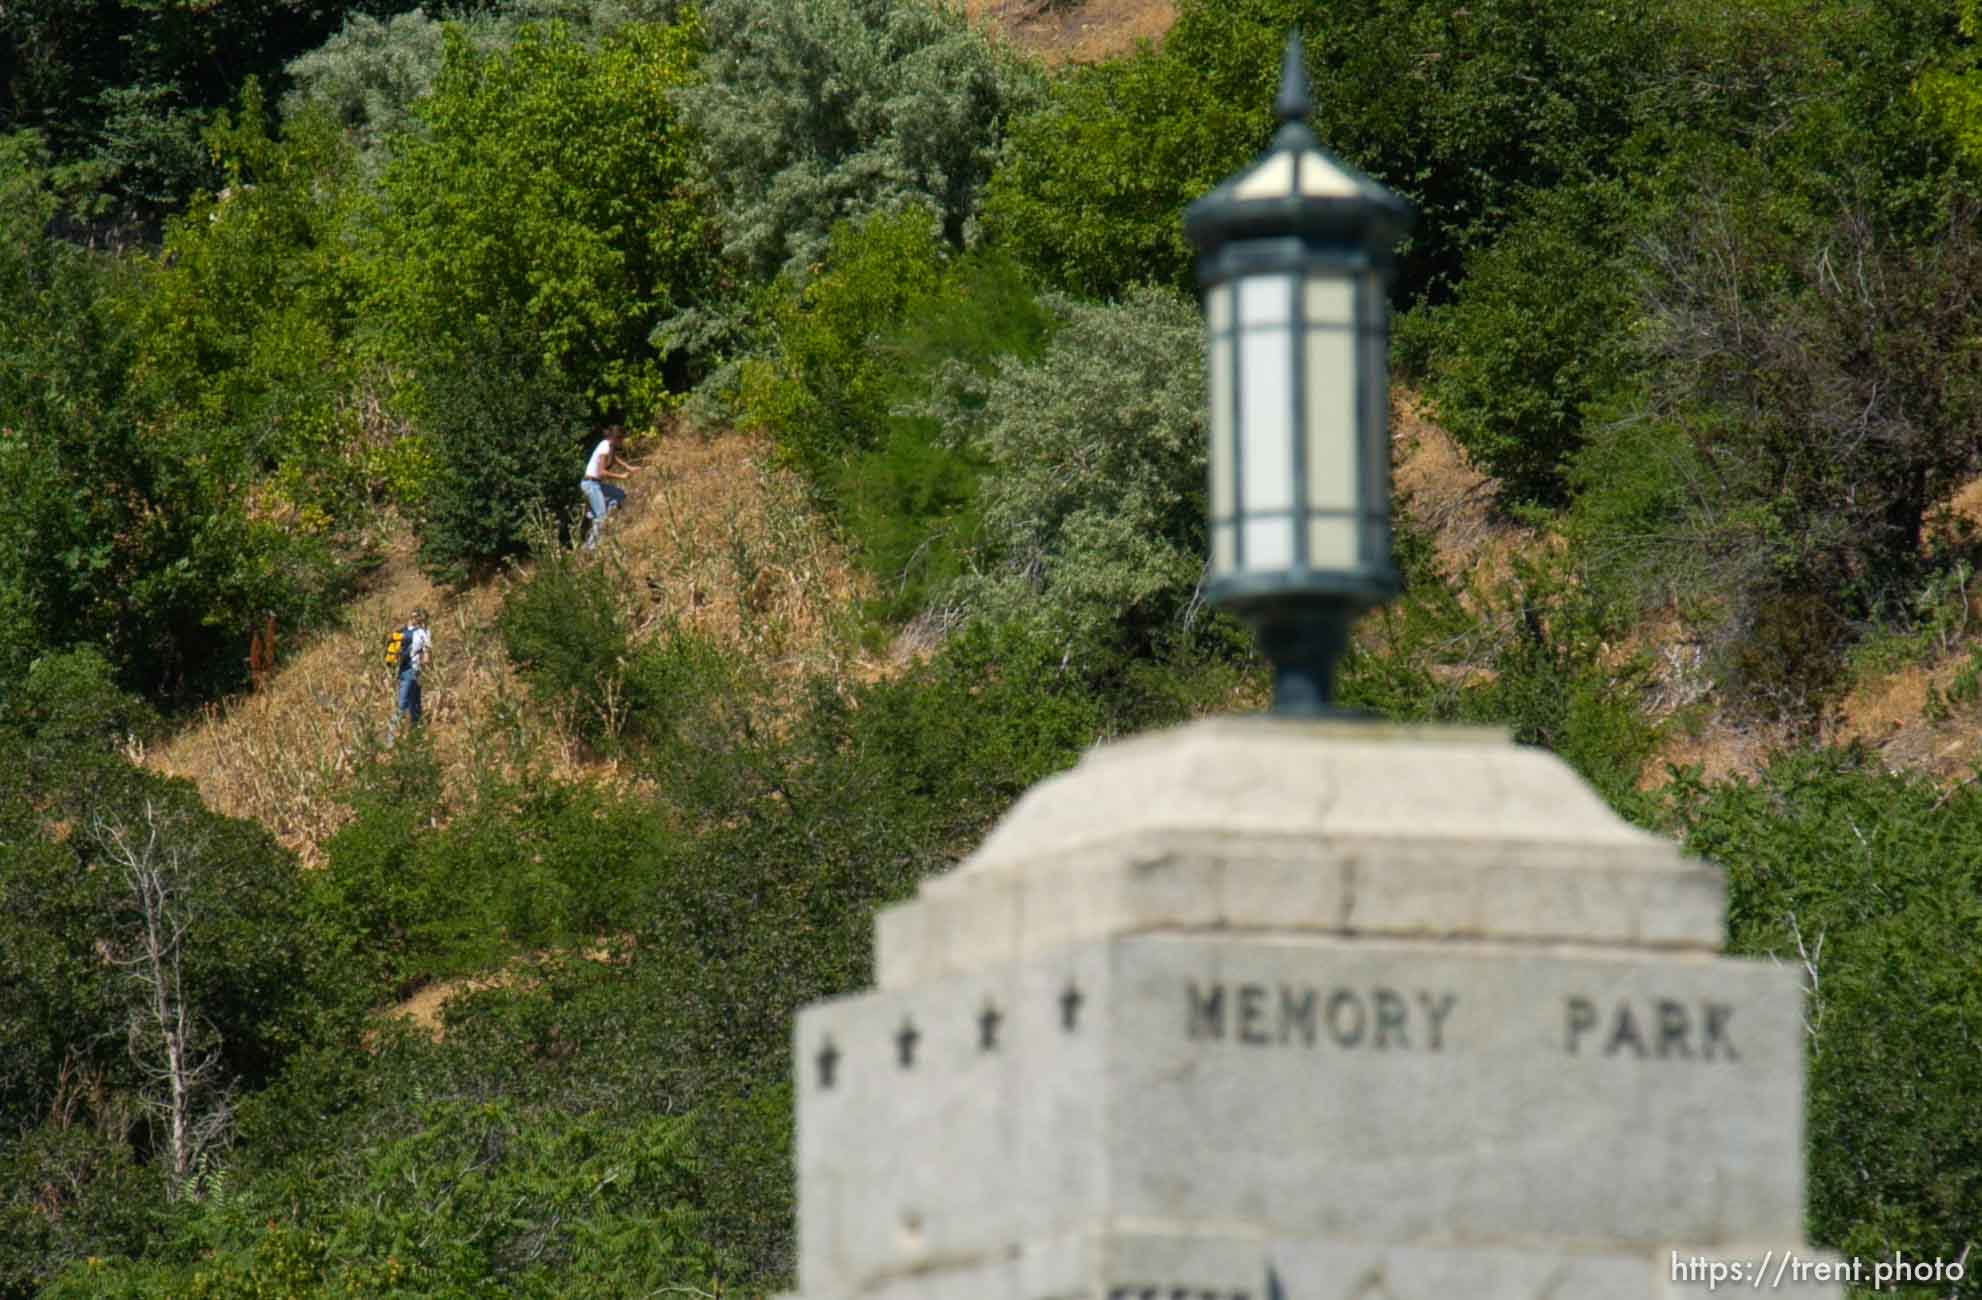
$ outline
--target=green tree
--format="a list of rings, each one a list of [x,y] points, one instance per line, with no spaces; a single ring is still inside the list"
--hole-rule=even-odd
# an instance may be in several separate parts
[[[621,409],[638,420],[659,411],[698,359],[655,330],[717,291],[714,232],[696,184],[694,142],[670,95],[694,76],[702,37],[697,25],[633,25],[590,50],[557,25],[524,27],[508,48],[480,53],[458,29],[449,31],[444,65],[429,97],[418,105],[419,128],[397,140],[367,247],[368,305],[391,355],[412,364],[462,366],[495,328],[530,356],[532,369],[581,394],[599,410]]]
[[[788,269],[802,274],[820,258],[836,223],[915,205],[935,211],[944,240],[961,249],[972,231],[982,186],[992,171],[1008,118],[1033,100],[1038,75],[965,18],[960,7],[909,0],[725,0],[709,8],[711,51],[703,83],[683,91],[682,102],[707,144],[722,210],[725,247],[762,281]]]
[[[1589,410],[1614,394],[1627,372],[1628,331],[1635,319],[1628,266],[1620,248],[1619,195],[1607,188],[1563,187],[1544,193],[1490,245],[1473,254],[1449,304],[1419,309],[1399,322],[1400,351],[1412,353],[1442,422],[1476,466],[1498,479],[1503,501],[1559,505],[1567,498],[1569,462],[1583,442]]]
[[[212,200],[171,226],[159,257],[89,254],[45,233],[55,199],[36,149],[17,136],[7,157],[0,275],[10,303],[0,342],[10,361],[0,379],[0,480],[17,506],[1,524],[0,587],[16,645],[100,644],[134,686],[193,697],[240,681],[250,620],[270,611],[290,626],[322,616],[336,595],[342,570],[329,515],[359,490],[363,476],[340,438],[338,350],[345,296],[334,237],[339,150],[334,138],[305,130],[280,143],[266,138],[251,87],[238,128],[225,120],[211,138],[239,181],[238,200]],[[289,476],[283,489],[255,496],[265,477]]]
[[[0,130],[27,128],[45,133],[54,160],[64,173],[75,232],[110,236],[113,242],[156,236],[159,222],[200,188],[213,185],[214,172],[199,137],[214,110],[232,101],[247,79],[279,77],[284,62],[319,43],[350,13],[385,14],[412,7],[409,0],[219,0],[193,5],[166,0],[23,0],[0,9]]]
[[[890,593],[877,603],[885,617],[918,614],[937,589],[959,574],[978,527],[973,504],[983,463],[974,450],[947,437],[928,407],[932,393],[974,402],[985,376],[1001,361],[1035,358],[1054,322],[1018,266],[994,249],[957,255],[941,242],[934,214],[919,206],[896,213],[881,212],[836,227],[821,261],[809,274],[779,277],[766,316],[767,347],[742,365],[738,402],[745,420],[763,426],[845,524],[865,563]]]
[[[479,52],[492,52],[509,44],[525,24],[559,21],[584,43],[594,45],[633,23],[674,23],[686,16],[691,6],[684,0],[508,0],[496,5],[455,4],[445,17],[430,16],[424,8],[394,13],[353,11],[329,39],[286,65],[292,88],[284,100],[285,113],[316,106],[330,113],[353,137],[368,175],[376,176],[386,163],[392,138],[415,125],[414,105],[434,88],[445,59],[444,29],[453,25]]]
[[[1192,253],[1180,227],[1183,207],[1218,184],[1264,146],[1272,131],[1271,105],[1286,21],[1256,21],[1244,10],[1211,18],[1212,5],[1186,5],[1164,43],[1056,77],[1040,106],[1013,119],[1008,146],[985,192],[985,234],[1053,286],[1088,297],[1110,297],[1147,280],[1185,290],[1191,284]]]
[[[1205,399],[1201,320],[1193,303],[1170,291],[1147,289],[1107,306],[1056,301],[1062,321],[1039,359],[1006,358],[980,390],[951,400],[945,413],[946,435],[981,458],[988,471],[978,500],[984,526],[972,573],[960,578],[943,597],[969,613],[1033,623],[1074,652],[1145,653],[1186,615],[1202,573],[1204,549]]]
[[[879,445],[902,388],[903,356],[878,345],[912,311],[931,302],[939,292],[945,264],[933,214],[918,206],[896,213],[880,213],[836,226],[819,263],[808,273],[782,277],[768,313],[769,348],[743,365],[739,403],[746,420],[772,433],[782,449],[816,486],[829,491],[847,457]]]
[[[532,528],[547,518],[553,530],[573,517],[588,425],[585,400],[531,350],[524,326],[488,330],[481,342],[427,369],[415,399],[419,421],[432,441],[434,462],[419,515],[419,561],[423,570],[438,580],[459,585],[528,550]]]
[[[1982,1088],[1982,1065],[1968,1045],[1982,1028],[1982,988],[1972,976],[1982,952],[1982,851],[1982,802],[1973,783],[1945,791],[1918,777],[1892,772],[1864,752],[1827,750],[1780,758],[1756,779],[1709,785],[1686,773],[1671,789],[1670,806],[1691,850],[1727,866],[1730,950],[1776,958],[1804,975],[1807,1027],[1810,1232],[1813,1241],[1848,1254],[1952,1259],[1970,1245],[1982,1211],[1982,1122],[1964,1100]],[[1977,1294],[1972,1276],[1964,1286],[1932,1294]]]
[[[0,1291],[12,1295],[85,1256],[146,1248],[159,1227],[152,1213],[165,1194],[198,1193],[230,1133],[234,1099],[267,1084],[301,1044],[353,1028],[336,956],[306,924],[296,863],[261,828],[208,812],[188,784],[141,771],[119,752],[148,731],[147,708],[116,688],[108,661],[88,650],[42,656],[0,709],[0,1125],[25,1139],[0,1166]]]
[[[1281,48],[1290,28],[1303,30],[1316,101],[1313,125],[1325,144],[1417,205],[1421,221],[1403,248],[1402,297],[1443,296],[1460,277],[1464,256],[1495,235],[1526,193],[1563,182],[1609,175],[1633,129],[1634,89],[1658,78],[1669,34],[1663,7],[1597,7],[1570,0],[1494,0],[1457,7],[1409,0],[1373,5],[1336,0],[1186,0],[1163,43],[1057,80],[1045,107],[1013,124],[1013,144],[987,198],[987,228],[1044,276],[1078,293],[1112,295],[1140,279],[1187,287],[1191,260],[1176,223],[1182,207],[1239,168],[1267,143]]]
[[[1974,43],[1982,34],[1982,5],[1976,0],[1955,0],[1957,30],[1966,43],[1944,52],[1936,64],[1923,71],[1915,87],[1922,104],[1948,134],[1957,153],[1971,166],[1982,163],[1982,68],[1978,68],[1978,50]]]

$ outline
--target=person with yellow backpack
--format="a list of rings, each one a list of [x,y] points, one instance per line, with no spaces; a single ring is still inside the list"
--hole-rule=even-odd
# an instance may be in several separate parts
[[[389,634],[386,645],[386,662],[396,681],[396,707],[388,726],[387,743],[395,741],[398,722],[403,715],[412,727],[420,726],[422,718],[420,676],[430,655],[431,639],[427,626],[427,612],[423,607],[414,609],[407,623]]]

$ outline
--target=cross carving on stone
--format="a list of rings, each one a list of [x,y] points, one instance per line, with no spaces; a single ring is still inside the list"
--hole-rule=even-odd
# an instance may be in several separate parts
[[[1059,998],[1062,1026],[1065,1031],[1071,1032],[1076,1029],[1079,1010],[1084,999],[1076,985],[1070,980],[1065,990]]]
[[[1003,1017],[993,1004],[987,1001],[978,1018],[980,1050],[987,1052],[995,1050],[998,1046],[997,1039],[998,1030]]]

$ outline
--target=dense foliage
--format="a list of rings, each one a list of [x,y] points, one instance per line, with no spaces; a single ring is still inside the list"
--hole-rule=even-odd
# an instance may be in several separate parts
[[[936,212],[945,240],[959,247],[968,235],[1008,117],[1029,104],[1039,76],[965,19],[960,6],[899,3],[895,0],[721,0],[709,6],[710,76],[683,97],[689,114],[708,142],[721,199],[725,246],[760,278],[815,262],[834,224],[918,203]]]
[[[1284,33],[1303,29],[1321,139],[1417,206],[1398,286],[1397,366],[1530,539],[1468,579],[1441,554],[1428,507],[1400,503],[1401,600],[1364,623],[1340,684],[1348,702],[1398,720],[1497,724],[1564,757],[1618,809],[1730,867],[1731,950],[1795,964],[1808,981],[1811,1240],[1848,1254],[1954,1258],[1982,1221],[1979,786],[1897,774],[1864,752],[1816,745],[1853,673],[1972,650],[1922,706],[1943,720],[1982,697],[1968,595],[1982,545],[1954,504],[1982,470],[1982,376],[1972,335],[1982,274],[1982,13],[1975,0],[1671,0],[1626,7],[1567,0],[1182,0],[1168,36],[1101,63],[1048,69],[925,0],[486,0],[416,10],[395,0],[22,0],[0,14],[0,1112],[0,1297],[761,1294],[792,1280],[789,1023],[799,1005],[867,982],[873,911],[963,855],[1020,793],[1098,740],[1256,697],[1260,672],[1229,622],[1201,608],[1204,373],[1179,210],[1264,146]],[[241,685],[250,626],[323,627],[406,527],[428,575],[460,584],[504,573],[492,634],[525,686],[506,706],[567,738],[561,767],[476,754],[464,778],[427,737],[349,745],[341,815],[314,868],[138,761],[159,731]],[[880,679],[759,664],[681,620],[636,618],[619,556],[573,553],[574,482],[597,425],[621,420],[662,457],[691,409],[764,432],[872,581],[863,634],[924,649]],[[1744,779],[1649,773],[1664,742],[1713,718],[1790,745]],[[438,979],[475,977],[435,1038],[375,1013]],[[1686,674],[1653,657],[1672,640],[1699,652]]]
[[[442,70],[415,113],[420,129],[402,136],[383,177],[380,210],[367,240],[369,255],[379,261],[369,315],[400,358],[457,363],[485,345],[492,328],[505,328],[532,363],[605,409],[647,417],[665,401],[667,363],[686,364],[672,349],[649,344],[655,326],[711,291],[713,237],[695,184],[690,139],[669,95],[690,80],[701,41],[697,27],[631,26],[592,50],[557,25],[527,27],[504,49],[479,54],[458,32],[449,38]]]
[[[940,240],[934,213],[913,207],[837,226],[813,275],[779,277],[765,320],[770,344],[741,367],[737,406],[742,417],[768,430],[822,499],[836,509],[870,569],[892,589],[878,605],[893,616],[912,615],[940,597],[962,574],[983,531],[976,495],[986,464],[981,445],[945,425],[944,417],[981,404],[983,379],[996,366],[1035,357],[1054,323],[1019,269],[996,251],[952,255]]]
[[[979,506],[984,526],[968,571],[942,597],[970,615],[1036,625],[1087,663],[1096,651],[1138,658],[1162,643],[1191,614],[1204,554],[1206,404],[1200,322],[1193,303],[1173,293],[1152,288],[1110,306],[1056,302],[1063,320],[1037,360],[1009,359],[980,386],[944,403],[946,434],[953,442],[974,452],[988,468]]]
[[[277,76],[286,60],[312,48],[349,16],[382,16],[414,7],[406,0],[221,0],[208,4],[134,3],[130,0],[27,0],[0,11],[0,131],[32,130],[43,134],[61,169],[62,187],[70,200],[67,218],[85,230],[123,236],[150,229],[198,189],[214,184],[212,161],[199,138],[212,113],[231,101],[248,78]]]
[[[1782,758],[1757,780],[1710,787],[1692,778],[1679,785],[1672,803],[1690,848],[1730,865],[1729,915],[1732,951],[1767,955],[1802,969],[1807,996],[1812,1130],[1824,1136],[1811,1147],[1811,1234],[1845,1253],[1944,1257],[1965,1229],[1982,1218],[1982,1128],[1957,1100],[1982,1088],[1982,1065],[1974,1052],[1937,1046],[1966,1038],[1982,1020],[1982,988],[1972,976],[1982,952],[1982,797],[1971,782],[1952,792],[1882,768],[1863,753],[1830,751]]]

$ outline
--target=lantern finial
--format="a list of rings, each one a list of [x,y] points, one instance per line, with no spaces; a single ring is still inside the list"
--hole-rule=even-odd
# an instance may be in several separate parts
[[[1311,113],[1313,106],[1304,62],[1303,47],[1299,31],[1296,29],[1290,33],[1284,52],[1281,85],[1274,106],[1277,119],[1284,124],[1303,122]]]

